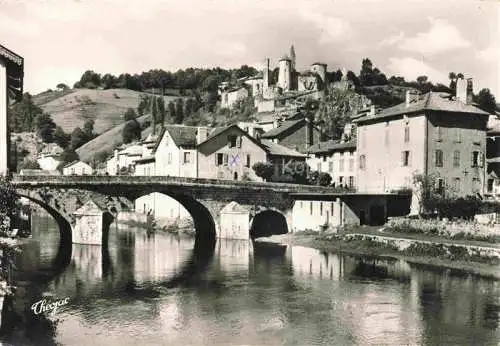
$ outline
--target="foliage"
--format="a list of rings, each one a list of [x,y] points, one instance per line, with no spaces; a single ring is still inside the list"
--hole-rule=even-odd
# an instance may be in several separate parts
[[[56,126],[55,130],[53,134],[53,141],[62,148],[65,149],[69,144],[71,139],[71,135],[65,133],[63,129],[59,126]]]
[[[80,127],[76,127],[73,131],[71,135],[70,144],[71,148],[76,149],[87,142],[87,135]]]
[[[328,186],[331,184],[332,180],[332,179],[331,175],[325,172],[320,172],[322,173],[319,173],[318,181],[318,185],[323,186]]]
[[[484,88],[479,91],[479,92],[477,96],[475,96],[475,101],[478,105],[478,107],[487,112],[494,114],[497,109],[495,97],[494,96],[488,88]]]
[[[128,108],[124,114],[123,117],[123,118],[126,123],[127,121],[135,119],[138,116],[133,108]],[[141,103],[139,107],[138,105],[138,109],[141,108]],[[143,115],[142,113],[141,116]]]
[[[324,99],[318,104],[318,109],[315,113],[315,123],[322,127],[324,134],[328,137],[336,139],[340,138],[343,132],[345,125],[350,122],[351,116],[358,112],[366,101],[363,96],[360,95],[351,90],[342,90],[329,86],[327,89]],[[315,104],[311,103],[311,107]]]
[[[57,84],[56,88],[64,91],[69,89],[69,86],[64,83],[60,83],[58,84]]]
[[[421,215],[431,213],[435,210],[438,199],[440,198],[438,193],[436,190],[436,177],[433,175],[428,175],[417,173],[413,175],[413,183],[416,187],[415,193],[420,206],[419,214]]]
[[[386,76],[377,68],[373,68],[373,65],[370,59],[366,58],[362,60],[362,67],[359,76],[359,80],[361,84],[365,86],[380,85],[384,85],[388,83]]]
[[[95,162],[99,163],[100,162],[105,162],[110,155],[111,155],[111,151],[107,150],[102,150],[98,152],[97,152],[95,156],[94,157]]]
[[[87,137],[87,141],[91,139],[93,135],[94,125],[94,120],[90,119],[89,119],[84,122],[83,131],[86,137]]]
[[[124,127],[122,133],[123,142],[126,144],[130,143],[135,140],[140,140],[141,136],[141,127],[139,123],[136,119],[127,122]]]
[[[274,173],[274,166],[272,163],[266,162],[256,162],[252,167],[252,168],[257,176],[261,178],[265,181],[269,180],[273,175]]]
[[[39,169],[41,168],[37,161],[35,160],[25,160],[19,165],[19,169]]]
[[[284,175],[287,176],[291,177],[293,182],[299,184],[306,184],[309,171],[309,167],[308,166],[305,162],[301,161],[290,161],[284,168]]]
[[[62,153],[61,152],[60,159],[62,162],[58,169],[61,169],[62,166],[73,161],[79,160],[79,156],[78,155],[73,148],[69,147],[68,147]]]
[[[43,113],[36,116],[34,120],[34,123],[37,134],[45,143],[49,143],[53,142],[53,134],[55,130],[56,126],[52,119],[50,115],[45,113]]]
[[[8,179],[0,176],[0,217],[7,215],[9,216],[14,215],[17,209],[17,204],[19,199],[16,193],[14,188]]]

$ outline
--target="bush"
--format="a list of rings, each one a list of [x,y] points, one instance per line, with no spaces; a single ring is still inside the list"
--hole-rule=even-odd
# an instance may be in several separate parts
[[[257,176],[260,177],[266,181],[271,178],[274,173],[274,165],[268,162],[256,162],[252,167],[252,168]]]

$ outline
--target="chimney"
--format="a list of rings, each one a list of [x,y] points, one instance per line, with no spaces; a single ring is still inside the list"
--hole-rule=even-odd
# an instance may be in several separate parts
[[[375,115],[375,105],[371,105],[370,110],[370,114],[369,112],[370,117],[374,117]]]
[[[206,127],[198,127],[197,130],[196,139],[196,143],[197,145],[201,143],[207,139],[208,137],[208,130],[210,130]]]
[[[313,126],[312,121],[308,118],[307,117],[305,118],[306,122],[306,148],[309,148],[312,144],[313,146]]]
[[[473,80],[472,78],[468,78],[467,80],[466,97],[466,104],[472,104],[473,100]]]
[[[467,87],[468,81],[462,78],[459,78],[456,83],[456,99],[464,103],[467,103]]]
[[[405,105],[407,109],[410,105],[411,98],[411,94],[410,90],[408,90],[406,91],[405,100]]]

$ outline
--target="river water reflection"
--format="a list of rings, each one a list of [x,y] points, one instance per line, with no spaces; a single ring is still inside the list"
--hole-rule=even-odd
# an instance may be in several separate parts
[[[27,290],[28,297],[18,298],[17,306],[40,299],[42,292],[59,299],[69,298],[69,304],[60,308],[53,317],[58,319],[55,341],[64,345],[370,345],[498,345],[500,338],[500,285],[498,281],[411,266],[402,261],[390,261],[323,253],[313,249],[240,241],[217,241],[214,255],[207,267],[182,284],[169,286],[170,279],[181,273],[193,256],[194,239],[162,234],[147,235],[145,231],[125,226],[113,226],[110,232],[108,251],[104,253],[99,246],[73,245],[70,263],[46,284],[38,282],[38,273],[50,268],[58,253],[59,232],[56,225],[50,218],[36,217],[33,238],[17,260],[17,271],[14,276],[19,285],[37,286],[39,290]]]

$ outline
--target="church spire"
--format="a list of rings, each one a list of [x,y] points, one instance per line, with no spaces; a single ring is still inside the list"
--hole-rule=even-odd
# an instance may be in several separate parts
[[[293,43],[290,48],[290,52],[291,66],[292,71],[294,71],[296,67],[296,55]]]

